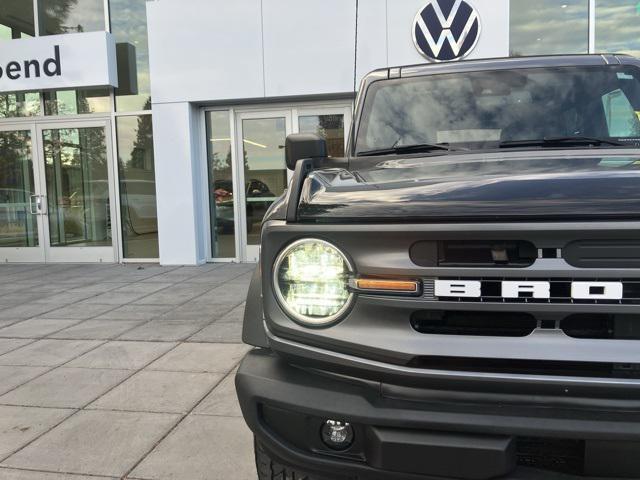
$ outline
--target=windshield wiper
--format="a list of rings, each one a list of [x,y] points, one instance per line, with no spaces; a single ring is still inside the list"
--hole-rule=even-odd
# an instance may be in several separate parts
[[[422,143],[424,144],[401,145],[378,149],[362,151],[357,153],[358,156],[367,156],[388,155],[410,153],[422,153],[434,151],[452,151],[448,144],[444,143],[438,144],[434,144]]]
[[[543,139],[520,140],[504,141],[499,143],[499,148],[513,148],[533,146],[546,147],[562,146],[563,145],[572,144],[578,146],[598,146],[602,145],[619,146],[625,146],[623,143],[603,138],[583,136],[568,136],[566,137],[547,137]]]

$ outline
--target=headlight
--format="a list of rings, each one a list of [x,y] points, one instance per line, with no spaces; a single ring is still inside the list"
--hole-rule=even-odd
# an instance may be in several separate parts
[[[348,288],[348,282],[353,270],[346,256],[334,246],[326,241],[315,239],[302,239],[291,244],[278,255],[274,267],[274,288],[279,302],[284,310],[294,319],[307,326],[325,326],[339,319],[351,305],[353,295]]]

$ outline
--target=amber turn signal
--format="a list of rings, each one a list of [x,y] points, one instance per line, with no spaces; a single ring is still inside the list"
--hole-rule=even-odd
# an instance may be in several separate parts
[[[357,290],[370,291],[396,292],[405,293],[417,293],[419,286],[417,281],[416,281],[381,279],[368,279],[356,279],[355,283]]]

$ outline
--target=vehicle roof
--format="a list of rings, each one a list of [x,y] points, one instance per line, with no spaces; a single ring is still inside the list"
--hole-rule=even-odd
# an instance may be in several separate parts
[[[417,64],[392,67],[375,70],[368,74],[364,79],[398,78],[447,73],[522,68],[538,68],[542,67],[619,65],[631,64],[640,66],[640,61],[634,57],[624,54],[583,54],[579,55],[553,55],[495,58],[449,62]]]

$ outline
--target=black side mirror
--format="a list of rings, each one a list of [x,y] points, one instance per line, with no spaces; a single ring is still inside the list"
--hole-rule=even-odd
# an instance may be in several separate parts
[[[323,158],[327,157],[327,148],[325,139],[315,134],[292,134],[286,137],[285,150],[286,167],[291,170],[295,170],[296,163],[300,160],[311,158]]]

